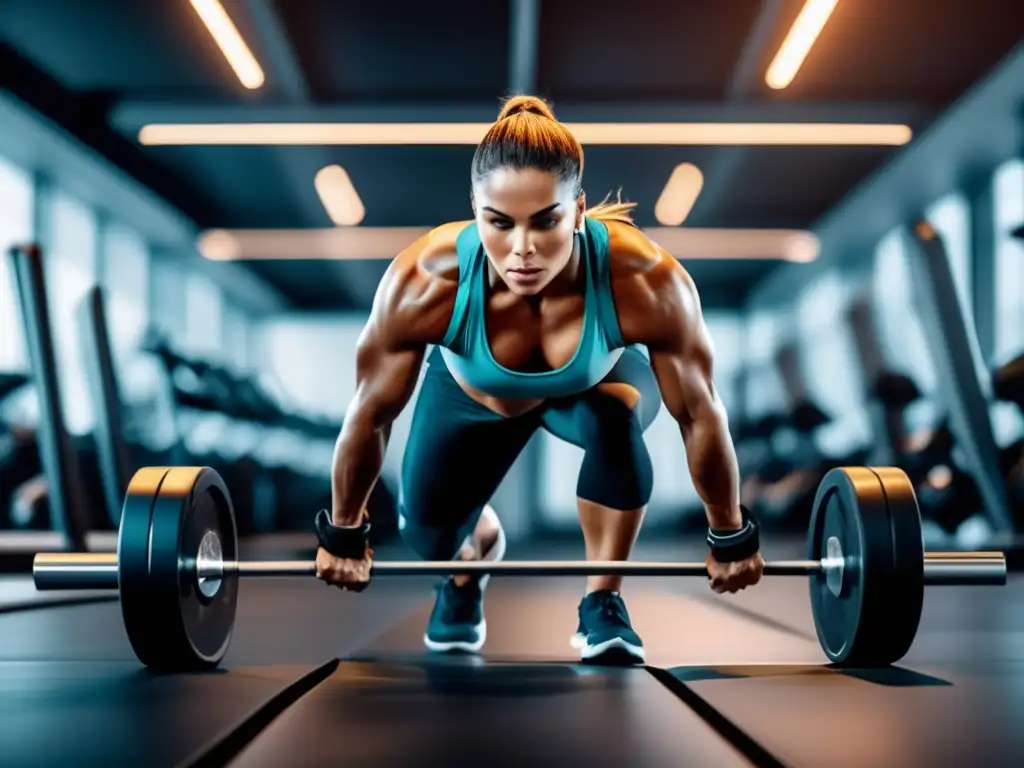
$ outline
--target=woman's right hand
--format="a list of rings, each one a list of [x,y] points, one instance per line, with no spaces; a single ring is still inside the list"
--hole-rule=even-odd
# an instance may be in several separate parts
[[[339,558],[331,554],[321,547],[317,552],[316,561],[316,577],[326,583],[347,591],[362,592],[370,584],[373,559],[373,551],[368,547],[362,559]]]

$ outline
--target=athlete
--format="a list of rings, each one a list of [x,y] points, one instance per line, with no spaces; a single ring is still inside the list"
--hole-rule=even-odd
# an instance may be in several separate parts
[[[472,220],[441,225],[396,256],[381,281],[356,352],[357,388],[336,444],[333,474],[333,510],[318,514],[317,578],[348,590],[363,591],[370,582],[373,552],[368,545],[367,499],[379,475],[391,425],[413,395],[428,347],[432,345],[402,461],[399,513],[403,538],[426,560],[501,560],[506,539],[490,498],[531,435],[541,427],[585,452],[576,491],[587,560],[628,560],[653,487],[652,463],[642,435],[663,404],[679,425],[693,482],[707,512],[709,584],[715,592],[734,592],[759,582],[763,569],[757,526],[739,502],[739,474],[724,407],[713,382],[713,350],[694,283],[681,265],[633,225],[630,203],[606,202],[588,210],[582,184],[584,157],[581,145],[541,98],[519,96],[509,99],[475,151],[471,169]],[[643,642],[632,626],[621,592],[621,576],[589,576],[571,641],[586,662],[639,663],[645,659]],[[479,651],[486,638],[483,598],[488,576],[458,575],[441,581],[423,641],[433,651]]]

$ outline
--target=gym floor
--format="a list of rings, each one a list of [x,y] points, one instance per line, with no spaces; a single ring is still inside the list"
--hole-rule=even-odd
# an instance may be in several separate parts
[[[900,666],[872,674],[830,670],[816,642],[804,578],[772,578],[740,596],[717,597],[699,579],[631,579],[623,587],[628,607],[649,651],[647,668],[599,668],[580,665],[568,643],[582,586],[578,579],[493,578],[487,593],[488,642],[481,657],[435,657],[426,652],[420,639],[432,604],[431,578],[381,578],[363,595],[344,594],[306,578],[243,581],[234,641],[221,669],[206,674],[157,676],[141,669],[128,644],[114,595],[101,602],[24,606],[34,591],[22,577],[6,577],[1,585],[0,660],[3,766],[106,765],[330,765],[377,766],[545,765],[569,760],[578,765],[641,766],[1020,766],[1024,744],[1024,614],[1008,609],[1024,598],[1024,577],[1013,573],[1006,587],[929,587],[918,641]],[[636,559],[700,559],[699,542],[649,545],[639,542]],[[244,557],[295,557],[296,540],[278,537],[251,544]],[[575,546],[510,546],[514,559],[580,557]],[[800,557],[802,548],[797,541],[765,545],[766,558]],[[409,555],[396,547],[377,552],[381,561]]]

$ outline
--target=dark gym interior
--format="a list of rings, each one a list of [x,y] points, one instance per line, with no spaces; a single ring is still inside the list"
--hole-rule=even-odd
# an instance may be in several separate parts
[[[0,766],[484,766],[1020,766],[1024,760],[1024,180],[1024,14],[1019,0],[727,0],[344,2],[334,0],[5,0],[0,18]],[[630,561],[694,564],[694,574],[626,575],[622,592],[647,652],[641,665],[587,664],[571,644],[584,575],[495,575],[486,589],[487,642],[477,654],[437,654],[423,646],[439,576],[423,572],[376,578],[363,593],[336,590],[307,574],[217,575],[206,603],[200,561],[312,563],[318,551],[314,515],[332,506],[332,461],[356,387],[356,350],[383,275],[397,254],[441,223],[471,220],[470,169],[476,143],[510,94],[541,96],[584,145],[587,200],[617,195],[636,203],[635,222],[692,276],[714,352],[714,376],[739,464],[741,502],[759,522],[762,555],[779,569],[738,594],[716,595],[702,577],[708,524],[677,424],[663,407],[644,435],[656,479]],[[491,498],[508,541],[506,561],[585,562],[576,495],[583,450],[542,430],[530,439]],[[402,534],[402,468],[416,393],[395,421],[368,505],[375,563],[418,561]],[[197,502],[187,531],[172,486],[197,476],[228,491],[233,522]],[[141,649],[181,644],[192,662],[210,647],[211,663],[158,670]],[[835,640],[858,625],[858,651],[838,650]],[[223,534],[210,556],[199,519]],[[827,533],[842,544],[841,558],[826,553]]]

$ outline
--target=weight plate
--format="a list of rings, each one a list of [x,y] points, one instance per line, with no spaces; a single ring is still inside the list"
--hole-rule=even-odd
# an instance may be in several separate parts
[[[160,484],[169,469],[159,467],[141,468],[133,477],[129,484],[124,497],[118,541],[118,576],[121,611],[129,641],[138,656],[155,643],[154,637],[159,636],[160,628],[148,595],[149,569],[148,565],[150,524],[153,506]]]
[[[820,560],[828,556],[828,539],[835,539],[841,548],[844,562],[841,587],[837,596],[830,587],[826,573],[816,574],[809,579],[812,612],[819,641],[827,657],[835,664],[850,666],[876,666],[888,664],[884,635],[891,620],[890,612],[895,603],[887,597],[897,575],[887,503],[879,477],[868,468],[848,468],[831,469],[823,479],[814,500],[808,542],[808,559]]]
[[[871,469],[879,478],[889,514],[896,572],[886,592],[889,612],[877,634],[875,657],[880,665],[895,663],[909,651],[917,634],[924,603],[924,552],[923,533],[919,507],[910,478],[899,468],[877,467]]]
[[[139,660],[147,666],[166,670],[185,671],[213,667],[222,659],[230,643],[237,605],[237,577],[233,575],[200,584],[195,564],[202,544],[206,554],[227,560],[237,560],[237,534],[229,494],[220,476],[209,468],[179,467],[140,470],[129,485],[124,505],[119,543],[119,577],[122,611],[128,637]]]

